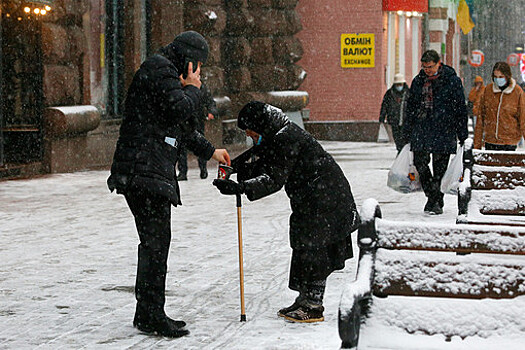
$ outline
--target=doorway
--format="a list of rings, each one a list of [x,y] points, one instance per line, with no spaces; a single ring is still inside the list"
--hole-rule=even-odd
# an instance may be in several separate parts
[[[43,100],[43,75],[41,37],[41,23],[37,16],[25,13],[21,1],[3,1],[1,11],[1,49],[2,55],[0,81],[1,85],[0,96],[1,105],[0,122],[0,153],[0,164],[23,164],[41,161],[43,153],[43,137],[42,122]]]

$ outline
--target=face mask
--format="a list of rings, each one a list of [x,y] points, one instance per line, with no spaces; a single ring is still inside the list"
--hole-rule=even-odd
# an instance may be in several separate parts
[[[260,144],[262,140],[262,135],[259,135],[259,137],[256,143],[256,145],[260,145]]]
[[[494,82],[500,87],[504,87],[502,86],[506,85],[507,81],[505,77],[501,77],[503,78],[494,78]]]
[[[395,88],[398,92],[402,91],[403,87],[402,85],[396,85]]]

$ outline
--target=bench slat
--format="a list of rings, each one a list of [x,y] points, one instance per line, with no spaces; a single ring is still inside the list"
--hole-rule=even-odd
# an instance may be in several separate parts
[[[378,247],[392,249],[426,250],[439,251],[466,252],[507,254],[525,255],[525,227],[488,226],[478,225],[454,225],[425,223],[424,225],[404,222],[399,222],[377,219],[376,226],[378,241]]]
[[[375,264],[375,275],[373,290],[376,295],[394,295],[469,298],[477,299],[488,298],[513,298],[519,295],[525,295],[525,258],[479,254],[463,256],[458,256],[452,253],[436,252],[413,252],[378,249]]]
[[[498,170],[487,170],[474,166],[472,170],[472,174],[471,183],[472,189],[488,190],[493,189],[512,189],[521,186],[525,186],[525,171],[513,170],[502,171],[499,167]],[[510,169],[516,169],[515,167]]]
[[[368,349],[375,345],[379,349],[429,349],[421,344],[433,344],[432,349],[517,349],[525,334],[525,296],[510,300],[498,300],[488,299],[482,300],[448,299],[394,296],[386,299],[374,298],[372,309],[366,323],[362,327],[359,349]],[[451,342],[445,341],[454,337],[459,337]],[[403,339],[403,335],[417,339]],[[430,339],[428,335],[441,335]],[[462,344],[464,338],[468,339],[467,344]],[[382,330],[378,337],[378,329]],[[514,346],[507,347],[503,344]]]
[[[525,166],[525,153],[521,152],[488,151],[473,150],[474,161],[476,164],[490,166],[518,166],[522,167]]]

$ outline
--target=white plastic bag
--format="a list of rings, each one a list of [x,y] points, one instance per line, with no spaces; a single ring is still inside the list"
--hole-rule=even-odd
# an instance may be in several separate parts
[[[377,140],[378,143],[387,143],[390,141],[388,133],[384,123],[380,123],[379,126],[379,128]]]
[[[452,159],[449,164],[447,169],[442,179],[440,189],[442,193],[446,193],[456,195],[459,185],[462,180],[463,172],[463,158],[464,146],[458,146],[456,154]]]
[[[388,174],[387,186],[399,192],[406,193],[421,191],[422,189],[419,179],[419,175],[413,163],[413,154],[410,150],[410,144],[406,144],[396,158]]]

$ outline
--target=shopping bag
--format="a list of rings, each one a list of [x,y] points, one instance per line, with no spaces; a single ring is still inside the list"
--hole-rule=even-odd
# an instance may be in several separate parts
[[[413,163],[413,154],[410,150],[410,144],[406,144],[396,158],[388,174],[387,186],[399,192],[406,193],[421,191],[422,189],[419,179],[419,175]]]
[[[440,189],[442,193],[446,193],[456,195],[459,185],[462,180],[463,174],[463,158],[464,146],[459,146],[455,155],[450,162],[446,171],[442,179]]]
[[[379,128],[377,140],[378,143],[387,143],[390,141],[388,133],[384,123],[380,123],[379,126]]]

